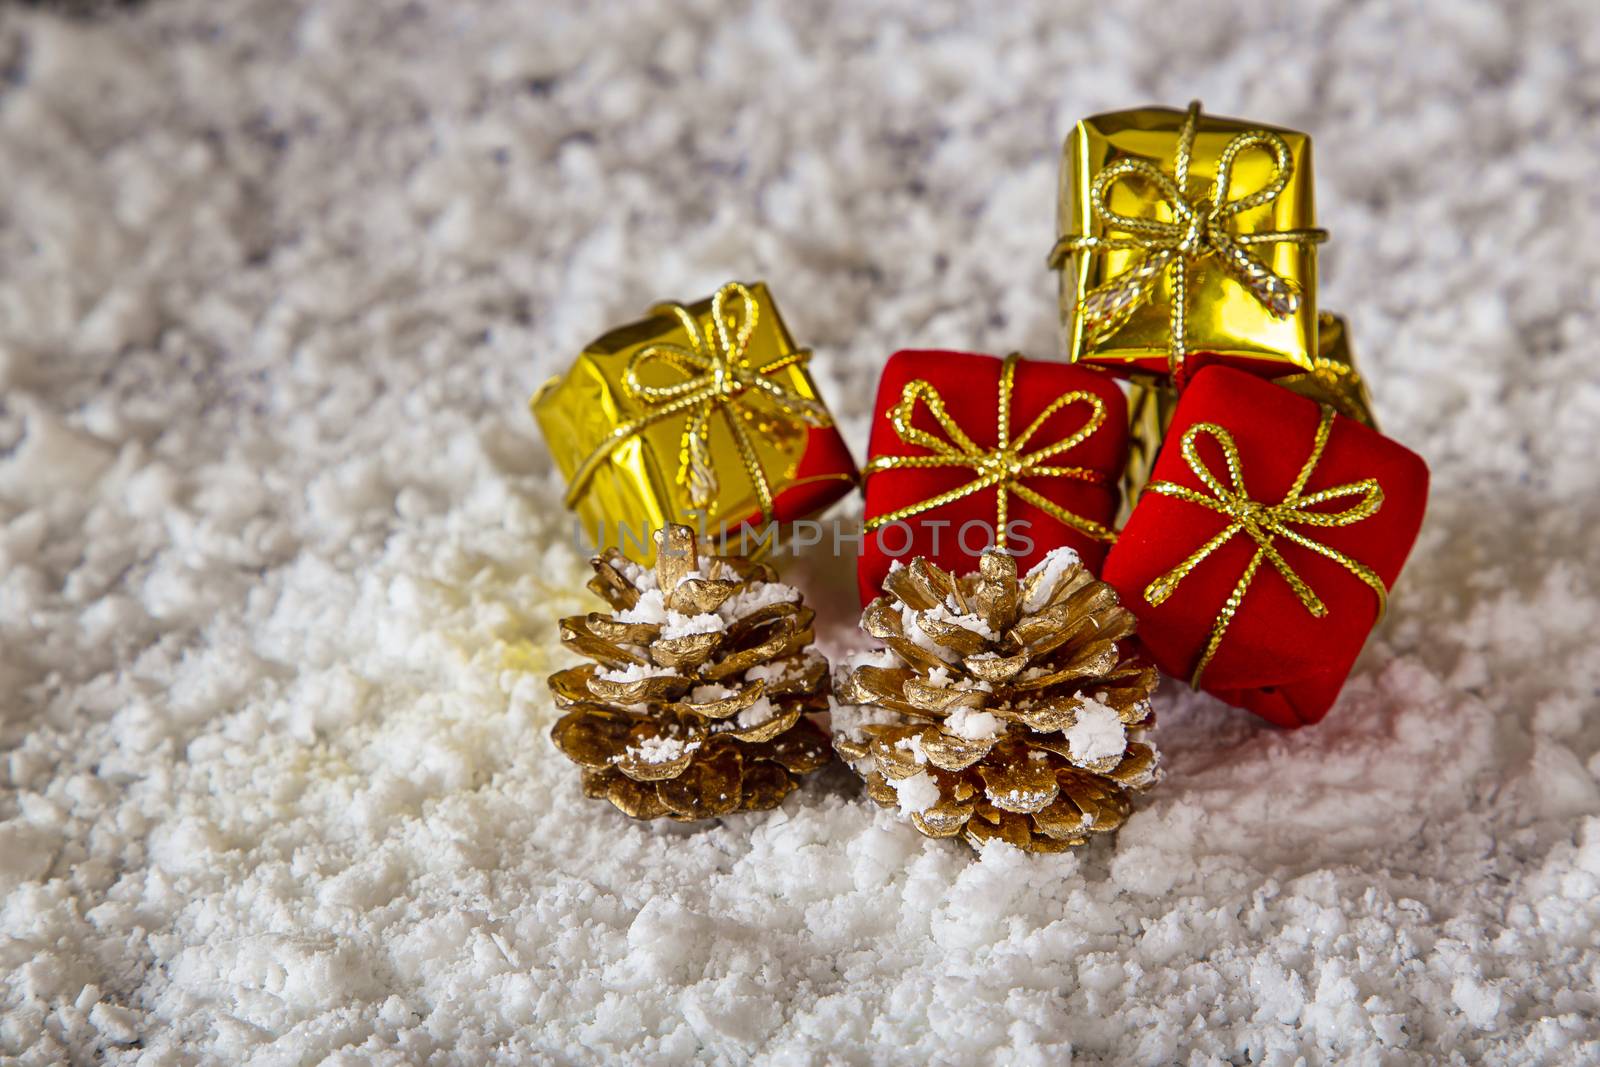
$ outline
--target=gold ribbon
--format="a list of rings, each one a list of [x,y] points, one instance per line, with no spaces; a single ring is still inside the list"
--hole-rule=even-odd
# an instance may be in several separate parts
[[[653,312],[674,314],[689,337],[689,346],[655,341],[631,355],[622,379],[625,393],[645,406],[643,415],[618,425],[580,465],[566,493],[566,506],[572,508],[601,464],[622,443],[653,424],[680,414],[686,414],[675,481],[686,490],[691,507],[703,510],[715,500],[720,487],[709,444],[712,417],[720,412],[756,493],[764,521],[774,513],[772,491],[740,412],[754,396],[767,399],[786,415],[809,426],[831,426],[831,419],[822,405],[769,378],[808,359],[810,352],[800,348],[760,364],[752,363],[747,349],[759,316],[758,303],[746,287],[734,281],[722,287],[713,298],[711,320],[702,332],[694,316],[680,304],[659,305]],[[648,385],[641,381],[640,370],[658,361],[685,373],[685,380],[668,386]],[[729,309],[730,300],[738,300],[737,309]]]
[[[1327,239],[1327,231],[1315,228],[1235,233],[1238,214],[1273,202],[1284,191],[1293,173],[1292,153],[1281,135],[1267,130],[1250,130],[1229,140],[1218,159],[1212,191],[1196,200],[1188,195],[1189,173],[1201,103],[1191,102],[1180,133],[1171,176],[1146,159],[1119,159],[1099,173],[1093,182],[1089,206],[1108,230],[1123,231],[1129,237],[1065,236],[1058,241],[1049,258],[1056,270],[1074,253],[1136,250],[1144,252],[1125,270],[1083,294],[1077,311],[1090,345],[1108,340],[1145,301],[1165,275],[1171,278],[1169,373],[1179,378],[1187,353],[1187,309],[1190,271],[1206,258],[1212,259],[1275,317],[1286,318],[1299,309],[1301,294],[1298,284],[1277,274],[1250,251],[1252,246],[1288,242],[1307,246]],[[1111,208],[1109,198],[1116,183],[1137,177],[1152,185],[1172,216],[1172,221],[1126,215]],[[1232,171],[1239,154],[1254,147],[1271,154],[1274,166],[1270,179],[1257,190],[1231,199]]]
[[[886,470],[968,466],[977,475],[972,481],[928,499],[866,520],[864,526],[868,532],[944,505],[989,488],[997,489],[995,544],[1005,548],[1009,495],[1015,495],[1066,525],[1097,540],[1112,541],[1116,537],[1108,528],[1061,507],[1022,483],[1026,477],[1059,477],[1091,482],[1105,482],[1104,473],[1089,468],[1048,465],[1045,461],[1079,446],[1101,426],[1106,416],[1104,402],[1090,391],[1071,391],[1056,397],[1024,431],[1012,439],[1010,413],[1016,366],[1022,356],[1014,352],[1004,360],[998,393],[997,442],[992,450],[976,445],[948,413],[942,397],[931,383],[920,378],[907,383],[897,404],[889,412],[891,424],[903,442],[927,449],[932,455],[906,456],[880,455],[871,458],[864,469],[865,477]],[[1079,401],[1091,407],[1086,425],[1060,440],[1028,452],[1025,447],[1053,414]],[[943,432],[943,437],[913,426],[912,418],[919,399]]]
[[[1219,512],[1230,520],[1225,528],[1181,563],[1145,587],[1144,598],[1153,606],[1160,606],[1201,562],[1242,531],[1258,544],[1255,553],[1217,616],[1206,647],[1191,677],[1191,686],[1198,688],[1202,674],[1214,656],[1263,560],[1270,562],[1313,618],[1327,616],[1326,605],[1284,558],[1273,542],[1279,537],[1336,562],[1373,589],[1379,600],[1379,618],[1386,611],[1387,591],[1382,579],[1369,567],[1291,528],[1296,525],[1326,528],[1349,526],[1379,512],[1385,495],[1376,479],[1368,478],[1302,496],[1305,485],[1319,463],[1329,437],[1335,412],[1329,405],[1321,405],[1321,418],[1308,459],[1280,504],[1268,504],[1252,500],[1245,489],[1238,447],[1228,430],[1211,423],[1194,423],[1181,438],[1182,457],[1211,495],[1163,480],[1149,484],[1145,490],[1176,498]],[[1228,469],[1228,485],[1208,469],[1198,453],[1197,441],[1202,434],[1213,438],[1221,448]],[[1358,496],[1362,499],[1342,512],[1308,510],[1328,501]]]

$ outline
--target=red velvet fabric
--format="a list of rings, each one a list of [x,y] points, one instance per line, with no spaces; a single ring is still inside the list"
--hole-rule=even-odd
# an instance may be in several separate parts
[[[1076,447],[1046,461],[1055,466],[1089,468],[1104,474],[1100,483],[1045,476],[1024,477],[1022,484],[1066,510],[1109,527],[1119,503],[1118,479],[1128,457],[1126,402],[1117,383],[1106,374],[1062,363],[1021,360],[1016,369],[1011,404],[1010,428],[1013,441],[1061,394],[1079,389],[1101,399],[1106,415],[1099,428]],[[946,351],[912,350],[897,352],[886,362],[875,403],[869,455],[929,455],[931,450],[902,441],[888,417],[909,381],[924,379],[937,389],[951,418],[981,449],[994,449],[998,436],[998,402],[1003,360],[990,356]],[[987,488],[866,535],[858,565],[858,585],[864,606],[877,596],[894,560],[906,564],[919,555],[958,573],[974,569],[997,520],[997,489]],[[1024,571],[1054,547],[1068,546],[1078,551],[1088,566],[1098,571],[1108,545],[1067,526],[1035,505],[1008,494],[1008,526],[1024,533],[1031,546],[1019,537],[1010,545]],[[866,518],[883,515],[962,486],[978,476],[971,467],[885,470],[865,478]],[[1075,433],[1089,420],[1089,405],[1075,402],[1054,413],[1021,450],[1024,455]],[[947,436],[919,401],[912,424],[944,440]],[[965,547],[958,540],[963,525],[975,519],[986,525],[968,530]]]
[[[1273,544],[1329,609],[1323,618],[1312,617],[1272,565],[1263,561],[1200,684],[1203,690],[1286,728],[1319,722],[1333,704],[1378,615],[1378,599],[1371,588],[1337,563],[1280,537]],[[1254,541],[1242,531],[1190,572],[1160,607],[1150,606],[1144,595],[1147,584],[1171,570],[1230,523],[1226,516],[1194,503],[1145,491],[1107,559],[1103,575],[1140,619],[1139,639],[1165,672],[1187,681],[1207,644],[1213,623],[1257,549]],[[1250,498],[1270,505],[1281,502],[1310,453],[1320,416],[1319,405],[1250,374],[1214,365],[1197,372],[1182,395],[1152,476],[1211,495],[1185,461],[1179,443],[1186,430],[1199,421],[1220,425],[1232,435],[1239,451],[1244,487]],[[1325,452],[1305,487],[1305,494],[1374,477],[1384,493],[1378,512],[1344,527],[1293,526],[1298,532],[1369,566],[1391,588],[1416,538],[1424,514],[1429,478],[1427,466],[1417,454],[1343,416],[1335,418]],[[1225,487],[1229,482],[1223,452],[1210,437],[1199,438],[1200,457]],[[1339,513],[1356,502],[1350,498],[1325,502],[1314,510]]]

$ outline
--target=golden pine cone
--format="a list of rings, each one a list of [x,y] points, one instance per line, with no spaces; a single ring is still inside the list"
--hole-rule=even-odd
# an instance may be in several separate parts
[[[1155,724],[1150,699],[1158,680],[1155,669],[1123,649],[1136,624],[1111,587],[1084,570],[1073,551],[1059,548],[1019,581],[1014,558],[994,549],[982,556],[979,571],[958,578],[921,558],[890,573],[881,595],[864,612],[861,627],[888,647],[842,676],[837,689],[841,706],[834,715],[835,748],[866,780],[873,801],[906,812],[919,830],[932,837],[964,836],[974,847],[993,837],[1030,851],[1060,851],[1120,826],[1131,810],[1130,795],[1158,779],[1158,752],[1141,737]]]
[[[771,567],[741,558],[708,554],[688,527],[669,526],[657,535],[657,563],[652,571],[611,550],[591,561],[596,573],[587,586],[610,604],[613,613],[568,617],[561,622],[561,643],[594,662],[552,674],[548,682],[564,715],[551,730],[555,745],[582,768],[585,795],[606,799],[631,817],[690,820],[775,807],[796,785],[799,776],[822,767],[831,757],[826,734],[803,713],[827,710],[828,664],[812,647],[814,615],[793,588],[778,583]]]

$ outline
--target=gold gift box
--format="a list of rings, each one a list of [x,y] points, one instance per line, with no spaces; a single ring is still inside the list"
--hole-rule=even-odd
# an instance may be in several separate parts
[[[1357,368],[1350,344],[1348,327],[1342,316],[1323,311],[1318,317],[1318,351],[1313,370],[1274,380],[1276,384],[1324,404],[1372,429],[1378,429],[1367,387]],[[1123,525],[1150,476],[1177,406],[1177,394],[1169,381],[1142,376],[1128,382],[1128,407],[1130,426],[1129,462],[1123,475],[1123,502],[1116,526]]]
[[[1315,230],[1311,139],[1298,131],[1200,114],[1196,103],[1188,112],[1164,108],[1142,108],[1086,118],[1069,133],[1064,145],[1059,194],[1058,243],[1051,262],[1060,270],[1060,307],[1070,358],[1121,374],[1178,372],[1188,352],[1212,353],[1226,363],[1270,377],[1312,368],[1317,339],[1315,243],[1325,235]],[[1179,351],[1174,352],[1176,263],[1185,274]],[[1250,201],[1252,206],[1214,211],[1219,171],[1226,169],[1228,202]],[[1185,183],[1176,178],[1187,122],[1195,125]],[[1098,199],[1095,182],[1104,173],[1110,178]],[[1110,215],[1133,220],[1133,230]]]
[[[1357,369],[1350,345],[1348,330],[1344,318],[1333,313],[1323,312],[1318,315],[1318,354],[1310,371],[1277,379],[1277,383],[1299,394],[1330,405],[1339,413],[1373,429],[1378,429],[1366,383]]]
[[[1128,385],[1129,459],[1123,473],[1121,508],[1115,524],[1118,530],[1125,524],[1144,486],[1148,483],[1167,431],[1173,419],[1177,401],[1176,391],[1168,381],[1142,377],[1131,380]]]
[[[587,346],[567,373],[546,383],[531,400],[531,410],[569,487],[567,501],[594,545],[614,545],[642,564],[653,560],[652,531],[677,522],[715,535],[749,522],[791,520],[817,510],[848,492],[857,480],[853,461],[823,407],[805,364],[808,353],[795,345],[765,284],[733,284],[715,296],[685,307],[661,304],[646,319],[612,330]],[[714,308],[722,309],[727,330],[717,330]],[[685,316],[695,325],[692,337]]]

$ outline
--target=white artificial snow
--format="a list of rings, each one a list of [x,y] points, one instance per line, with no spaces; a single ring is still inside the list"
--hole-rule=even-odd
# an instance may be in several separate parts
[[[1090,763],[1120,755],[1126,750],[1126,730],[1116,711],[1110,707],[1097,702],[1085,701],[1076,711],[1074,724],[1063,732],[1072,758],[1077,761]]]
[[[794,668],[789,660],[784,659],[776,661],[756,664],[746,669],[743,675],[747,681],[765,681],[769,683],[776,683],[786,679]]]
[[[149,0],[109,23],[73,22],[13,3],[0,16],[0,1061],[42,1064],[1013,1063],[1593,1063],[1600,1059],[1594,976],[1600,972],[1600,466],[1594,462],[1600,226],[1591,205],[1597,51],[1592,3],[1284,3],[1096,4],[515,4],[475,0]],[[1338,705],[1319,727],[1286,734],[1171,683],[1156,701],[1165,778],[1116,834],[1059,857],[925,839],[836,768],[809,780],[777,809],[698,825],[636,824],[582,793],[579,772],[550,746],[559,617],[602,609],[525,400],[601,331],[664,298],[698,299],[729,278],[767,280],[851,451],[863,460],[881,361],[901,346],[1060,356],[1055,281],[1048,273],[1061,135],[1083,114],[1196,96],[1213,112],[1308,129],[1315,137],[1320,306],[1345,314],[1384,429],[1433,465],[1432,501],[1420,543]],[[782,574],[806,595],[832,663],[861,646],[852,557],[833,560],[828,538]]]
[[[949,622],[978,634],[991,641],[998,639],[998,634],[976,613],[963,611],[960,604],[953,595],[948,595],[942,605],[936,605],[925,613],[929,618]]]
[[[829,724],[835,736],[842,736],[861,743],[868,739],[864,727],[871,725],[904,725],[904,719],[899,714],[888,709],[869,706],[843,705],[832,703]],[[917,746],[920,751],[920,739]]]
[[[765,582],[754,584],[737,592],[718,608],[718,614],[726,621],[733,622],[762,608],[775,604],[796,602],[802,597],[798,590],[782,583]]]
[[[910,752],[914,761],[918,764],[926,764],[928,759],[922,744],[922,737],[919,733],[902,738],[894,744],[896,748],[905,750]]]
[[[948,662],[953,662],[953,653],[938,643],[922,629],[918,622],[918,610],[905,605],[901,609],[901,622],[903,635],[915,645]]]
[[[775,661],[753,665],[745,670],[744,677],[747,681],[764,681],[771,685],[779,685],[785,683],[809,670],[814,668],[821,656],[813,650],[808,649],[805,653],[786,657]]]
[[[988,640],[998,640],[999,634],[989,626],[985,622],[981,617],[974,613],[952,613],[945,616],[943,621],[947,621],[978,634]],[[932,618],[939,618],[937,607],[928,613]]]
[[[843,665],[849,669],[867,666],[889,669],[903,668],[904,664],[892,650],[887,648],[854,650],[847,653],[843,660]]]
[[[762,725],[768,722],[779,713],[766,696],[759,698],[748,707],[739,712],[734,718],[741,729],[748,729]]]
[[[950,713],[944,722],[945,729],[967,740],[987,740],[995,737],[1003,730],[1003,723],[998,717],[989,712],[970,708],[960,707]]]
[[[698,562],[696,567],[678,576],[674,584],[674,588],[692,580],[705,580],[711,577],[708,561],[703,559]]]
[[[596,676],[602,680],[623,683],[639,681],[649,678],[673,676],[677,673],[675,669],[648,664],[631,664],[621,668],[601,668],[596,671]]]
[[[616,613],[614,618],[620,623],[661,625],[667,622],[668,614],[664,594],[657,589],[651,589],[642,593],[633,607]]]
[[[646,567],[632,560],[623,559],[617,565],[620,572],[629,582],[635,588],[644,592],[659,592],[658,578],[654,569]]]
[[[661,638],[675,638],[720,631],[726,626],[725,622],[719,615],[712,613],[705,613],[689,615],[669,610],[660,632]]]
[[[1045,789],[1028,790],[1012,788],[999,795],[1008,801],[1011,807],[1026,807],[1037,808],[1047,803],[1055,795],[1052,791]]]
[[[1024,610],[1028,612],[1038,612],[1048,603],[1066,572],[1081,563],[1081,557],[1073,548],[1063,546],[1052,549],[1032,567],[1028,570],[1026,577],[1041,576],[1024,601]]]
[[[888,783],[894,790],[898,799],[898,809],[903,816],[921,813],[938,803],[940,796],[938,785],[926,771],[920,771],[910,777],[899,779],[888,779]]]
[[[736,690],[717,684],[694,686],[690,691],[689,698],[691,702],[699,704],[711,703],[735,695]]]
[[[671,737],[660,736],[644,739],[627,749],[627,754],[643,763],[652,764],[660,764],[669,763],[681,757],[684,753],[694,751],[700,747],[700,741]]]
[[[919,610],[906,605],[901,608],[902,629],[905,636],[915,644],[947,662],[952,662],[953,652],[940,644],[923,629],[919,620],[924,618],[936,622],[947,622],[969,630],[991,641],[998,639],[998,635],[977,614],[961,612],[946,604],[936,604],[927,609]]]

